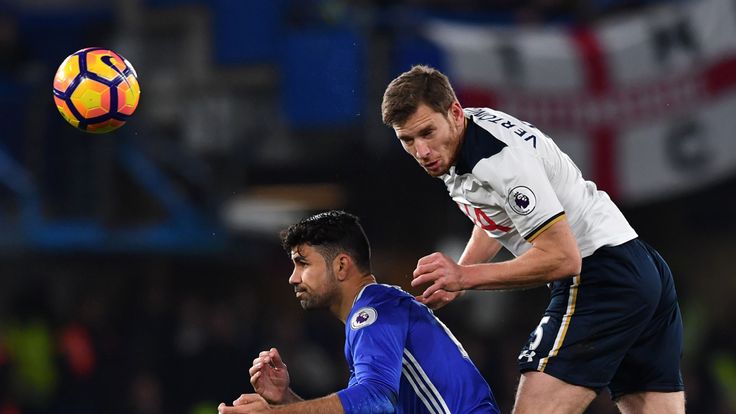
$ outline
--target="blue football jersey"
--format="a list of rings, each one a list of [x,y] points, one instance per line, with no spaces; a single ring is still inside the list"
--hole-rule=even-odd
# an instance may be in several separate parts
[[[351,373],[348,387],[338,392],[346,413],[428,413],[433,414],[500,413],[489,386],[470,359],[462,346],[442,322],[424,305],[418,302],[408,293],[396,287],[379,284],[372,284],[365,287],[357,297],[346,322],[345,354]]]

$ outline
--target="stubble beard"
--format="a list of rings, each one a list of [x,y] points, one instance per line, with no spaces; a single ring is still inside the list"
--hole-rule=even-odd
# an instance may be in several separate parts
[[[448,173],[451,168],[456,162],[458,154],[460,150],[463,138],[464,131],[464,127],[455,126],[448,118],[448,122],[450,127],[450,133],[454,138],[455,147],[451,149],[452,153],[450,155],[447,160],[447,165],[441,170],[435,173],[433,173],[426,169],[425,170],[428,174],[434,178],[438,178]]]
[[[330,270],[328,274],[329,285],[323,293],[317,295],[309,293],[305,291],[303,295],[307,297],[300,300],[300,305],[304,310],[327,309],[333,304],[336,299],[337,293],[337,285],[334,273]]]

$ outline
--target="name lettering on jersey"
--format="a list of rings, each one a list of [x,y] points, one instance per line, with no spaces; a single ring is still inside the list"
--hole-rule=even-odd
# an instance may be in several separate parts
[[[492,114],[486,112],[480,109],[475,109],[467,111],[474,116],[479,120],[487,121],[493,123],[497,123],[503,119],[502,117]]]
[[[507,202],[513,211],[520,215],[527,215],[533,211],[536,206],[536,197],[532,190],[525,186],[517,186],[510,191],[507,198]]]
[[[516,125],[512,123],[509,121],[505,121],[500,125],[508,129],[515,127]]]
[[[370,307],[366,307],[360,309],[353,314],[350,321],[350,325],[353,330],[357,330],[363,328],[372,324],[376,321],[378,316],[377,312],[374,308]]]
[[[512,131],[518,136],[528,142],[531,141],[532,146],[536,149],[537,137],[522,127],[517,125],[511,121],[497,115],[488,113],[480,109],[475,109],[467,111],[476,118],[476,119],[493,123],[498,124],[503,127],[510,130],[515,127],[516,129]],[[531,128],[535,128],[533,125],[526,122],[521,122],[525,125]]]
[[[510,227],[499,225],[492,220],[482,209],[465,204],[457,202],[458,206],[465,215],[470,218],[474,225],[478,226],[485,230],[491,231],[498,230],[506,233],[512,229]],[[471,213],[471,207],[473,211]]]

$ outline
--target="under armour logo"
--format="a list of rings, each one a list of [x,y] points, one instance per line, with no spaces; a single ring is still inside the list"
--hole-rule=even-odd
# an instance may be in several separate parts
[[[520,360],[524,358],[528,358],[526,362],[532,362],[534,355],[535,357],[536,352],[534,351],[527,350],[523,350],[519,356],[518,359]]]

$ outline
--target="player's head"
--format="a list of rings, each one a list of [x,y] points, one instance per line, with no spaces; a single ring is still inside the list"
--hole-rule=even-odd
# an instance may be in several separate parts
[[[291,226],[281,233],[282,246],[290,255],[295,268],[289,279],[303,308],[308,309],[329,307],[340,299],[339,283],[357,272],[361,275],[371,274],[369,242],[357,217],[342,211],[328,211],[307,218]]]
[[[418,65],[403,73],[390,82],[384,94],[381,108],[383,122],[394,129],[405,151],[411,155],[430,175],[435,177],[445,174],[454,163],[464,131],[465,121],[464,114],[453,89],[447,77],[439,71],[428,66]]]

